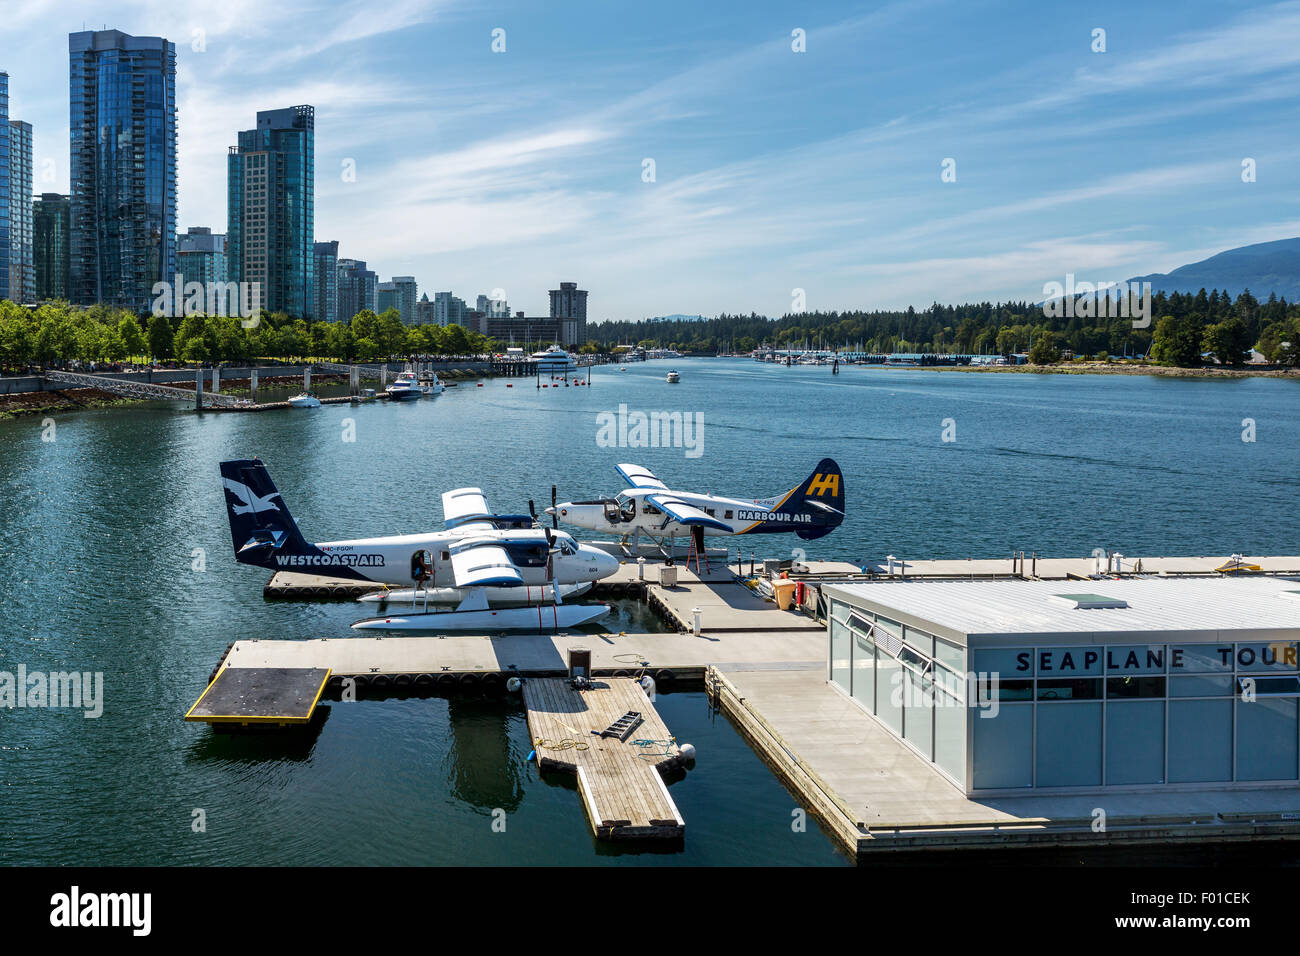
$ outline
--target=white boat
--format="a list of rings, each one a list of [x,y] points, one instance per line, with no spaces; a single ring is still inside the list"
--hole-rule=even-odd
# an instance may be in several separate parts
[[[287,401],[290,407],[297,408],[312,408],[321,407],[321,402],[317,397],[308,392],[304,392],[297,395],[290,397]]]
[[[436,587],[425,589],[406,588],[372,592],[356,599],[364,603],[410,604],[422,607],[426,602],[431,605],[444,604],[459,604],[467,595],[465,590],[452,587]],[[540,604],[554,599],[554,588],[550,585],[517,587],[487,587],[483,589],[490,608]],[[592,582],[559,585],[560,598],[564,601],[579,597],[592,589]]]
[[[576,371],[578,367],[577,359],[558,345],[552,345],[548,349],[534,353],[530,358],[537,363],[537,370],[540,375],[553,375]]]
[[[390,400],[397,401],[417,399],[424,395],[416,380],[414,372],[404,371],[398,375],[396,381],[384,389]]]
[[[667,373],[666,380],[669,383],[680,383],[680,374],[675,370],[671,370]]]
[[[505,631],[544,631],[563,630],[592,622],[609,615],[611,608],[607,605],[586,605],[551,604],[509,608],[495,608],[460,609],[365,618],[350,625],[354,629],[441,631],[474,631],[479,633]]]
[[[445,391],[445,387],[433,371],[423,372],[419,378],[418,384],[424,396],[437,396]]]

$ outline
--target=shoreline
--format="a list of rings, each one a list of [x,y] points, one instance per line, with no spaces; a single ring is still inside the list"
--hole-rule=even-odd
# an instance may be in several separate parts
[[[1215,367],[1189,368],[1149,365],[1125,365],[1089,363],[1040,366],[1031,365],[1009,366],[865,366],[869,368],[893,368],[928,371],[982,373],[1093,375],[1121,375],[1199,378],[1248,378],[1255,377],[1300,379],[1300,369],[1263,369]]]

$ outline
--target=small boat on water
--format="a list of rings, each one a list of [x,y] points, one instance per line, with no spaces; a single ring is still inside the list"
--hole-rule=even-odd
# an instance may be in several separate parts
[[[387,387],[385,391],[390,400],[398,401],[418,399],[424,394],[417,381],[414,372],[406,371],[399,374],[395,382]]]
[[[680,383],[680,374],[675,370],[671,370],[667,373],[666,380],[669,383]]]
[[[442,393],[445,389],[444,385],[433,371],[428,371],[421,374],[418,380],[418,384],[424,396],[436,396]]]
[[[299,394],[291,397],[286,401],[290,407],[297,408],[312,408],[321,407],[321,402],[317,397],[309,392],[303,392]]]

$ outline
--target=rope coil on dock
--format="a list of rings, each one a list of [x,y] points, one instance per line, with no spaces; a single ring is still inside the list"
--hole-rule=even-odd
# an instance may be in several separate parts
[[[536,748],[558,751],[573,749],[581,751],[589,749],[589,744],[586,742],[567,737],[554,741],[539,736],[535,741]]]

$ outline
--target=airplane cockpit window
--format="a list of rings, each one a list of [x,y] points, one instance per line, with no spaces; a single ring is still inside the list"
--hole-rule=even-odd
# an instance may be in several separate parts
[[[618,501],[620,507],[620,511],[624,520],[632,520],[636,515],[636,499],[628,496],[619,496]],[[645,506],[649,511],[649,506]]]

